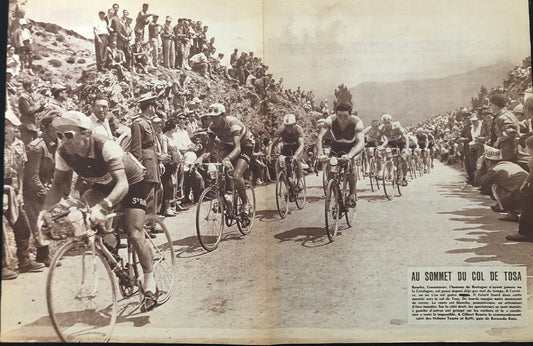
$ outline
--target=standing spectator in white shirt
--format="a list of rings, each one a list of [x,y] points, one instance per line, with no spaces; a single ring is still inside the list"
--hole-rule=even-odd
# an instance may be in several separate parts
[[[102,97],[98,97],[95,101],[93,107],[93,114],[89,117],[93,123],[94,128],[93,129],[93,133],[97,133],[105,136],[112,139],[114,138],[111,130],[109,125],[108,116],[108,109],[109,111],[108,101]]]
[[[95,47],[96,63],[98,71],[102,71],[106,61],[106,49],[108,45],[108,41],[109,35],[107,23],[105,20],[105,11],[99,11],[99,18],[95,21],[94,25],[93,30],[95,37]]]

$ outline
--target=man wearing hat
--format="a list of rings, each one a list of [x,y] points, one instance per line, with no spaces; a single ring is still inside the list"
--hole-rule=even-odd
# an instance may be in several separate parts
[[[36,138],[38,133],[38,128],[36,118],[36,114],[40,112],[44,109],[44,105],[37,106],[37,102],[33,95],[34,90],[33,87],[33,82],[30,80],[26,80],[21,84],[23,84],[24,92],[19,98],[18,106],[19,105],[20,118],[22,125],[20,128],[21,138],[25,145],[29,144],[32,140]]]
[[[93,125],[91,120],[81,112],[69,111],[51,121],[60,142],[56,152],[55,170],[53,182],[44,202],[44,209],[39,215],[44,224],[51,225],[51,214],[47,211],[60,200],[70,188],[73,172],[92,185],[81,197],[91,206],[90,219],[95,224],[104,224],[107,220],[107,215],[112,212],[114,207],[119,203],[124,207],[125,230],[137,253],[144,275],[143,286],[145,298],[145,304],[142,308],[149,311],[155,305],[157,289],[153,275],[153,255],[145,239],[144,230],[146,203],[146,188],[144,184],[144,173],[142,165],[129,154],[124,152],[119,145],[107,137],[92,132]]]
[[[483,121],[479,119],[475,112],[470,118],[469,124],[463,129],[461,137],[466,142],[465,146],[467,150],[465,150],[465,168],[467,172],[468,182],[472,184],[474,177],[474,172],[476,168],[476,162],[483,152],[483,148],[484,138],[488,137],[490,134],[484,131]]]
[[[156,144],[155,131],[151,122],[155,114],[155,101],[156,97],[149,92],[139,96],[137,103],[139,104],[141,114],[133,121],[131,133],[131,142],[130,151],[137,160],[139,160],[146,169],[145,176],[145,182],[149,188],[149,193],[147,197],[147,211],[155,215],[157,210],[155,200],[155,194],[156,188],[161,183],[159,169],[159,164],[156,152]]]
[[[49,251],[48,243],[37,225],[38,216],[43,206],[46,195],[51,185],[53,179],[55,163],[55,154],[57,146],[57,138],[55,129],[51,124],[54,118],[61,116],[62,112],[58,110],[50,110],[40,120],[41,135],[27,145],[27,161],[24,172],[24,187],[23,194],[25,203],[24,206],[35,241],[37,250],[36,261],[44,264],[48,267],[51,261]]]
[[[163,47],[163,65],[168,68],[174,68],[175,60],[175,51],[174,42],[175,36],[174,36],[171,24],[172,20],[171,16],[167,16],[165,24],[163,26],[161,36]]]
[[[513,129],[515,133],[518,133],[520,125],[518,120],[514,114],[506,109],[506,98],[503,94],[495,93],[490,97],[490,101],[491,107],[493,114],[493,123],[490,141],[490,145],[494,147],[498,147],[498,145],[501,141],[502,137],[504,137],[504,130]]]
[[[24,18],[20,18],[19,23],[20,27],[16,30],[13,37],[15,46],[17,49],[16,53],[20,56],[22,64],[22,70],[27,70],[30,75],[33,75],[32,68],[33,51],[32,46],[33,41],[31,32],[29,29],[27,20]]]
[[[18,272],[25,272],[40,271],[45,265],[30,260],[29,251],[29,243],[31,230],[27,216],[23,208],[23,191],[24,165],[27,160],[24,145],[21,141],[16,138],[17,129],[21,124],[18,118],[11,112],[6,112],[5,119],[4,169],[4,202],[7,207],[4,211],[4,215],[12,229],[15,237],[16,248],[16,255],[18,259],[18,271],[10,269],[6,253],[10,253],[7,248],[2,251],[2,280],[14,279],[18,276]],[[4,246],[8,247],[7,239],[4,235]],[[2,232],[8,232],[5,227]]]

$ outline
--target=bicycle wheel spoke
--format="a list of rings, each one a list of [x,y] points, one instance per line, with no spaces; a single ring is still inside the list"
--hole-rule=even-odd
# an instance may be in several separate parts
[[[197,206],[196,219],[196,224],[197,234],[201,245],[205,250],[210,251],[216,249],[221,238],[224,225],[224,218],[223,214],[224,208],[218,194],[209,187],[201,195]]]

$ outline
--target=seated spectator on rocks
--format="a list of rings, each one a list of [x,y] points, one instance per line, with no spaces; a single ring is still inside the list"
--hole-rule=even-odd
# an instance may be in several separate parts
[[[107,47],[106,54],[107,58],[106,59],[106,67],[110,69],[115,69],[120,80],[125,80],[124,72],[125,58],[123,52],[117,48],[117,41],[111,41],[110,45],[111,46]]]
[[[509,221],[518,221],[518,215],[521,211],[522,207],[522,194],[520,188],[527,176],[527,172],[516,164],[508,161],[501,161],[502,156],[500,150],[485,146],[485,163],[486,173],[483,174],[483,169],[478,173],[476,177],[478,185],[490,186],[493,196],[498,203],[491,208],[496,211],[503,211],[508,212],[506,216],[499,218],[500,220]]]
[[[207,55],[206,56],[207,49],[204,49],[203,51],[197,54],[193,55],[190,59],[190,65],[193,71],[194,71],[200,74],[205,78],[211,78],[211,67],[208,60]]]
[[[19,56],[15,53],[15,47],[11,45],[8,45],[7,50],[6,65],[6,69],[10,69],[12,77],[14,78],[18,76],[21,68],[21,64]]]

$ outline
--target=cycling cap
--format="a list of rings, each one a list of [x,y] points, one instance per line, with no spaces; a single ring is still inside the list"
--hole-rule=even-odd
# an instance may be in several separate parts
[[[296,124],[296,118],[294,114],[286,114],[283,120],[283,124],[286,125],[291,125]]]
[[[208,109],[208,113],[205,114],[208,116],[217,116],[225,113],[226,111],[224,105],[223,105],[219,103],[215,103],[211,105],[210,105]]]
[[[392,121],[392,116],[389,114],[383,114],[381,118],[381,121]]]
[[[93,130],[93,124],[91,120],[87,116],[80,112],[76,111],[67,111],[60,117],[55,118],[52,122],[52,126],[56,128],[60,126],[75,126],[83,128]]]

